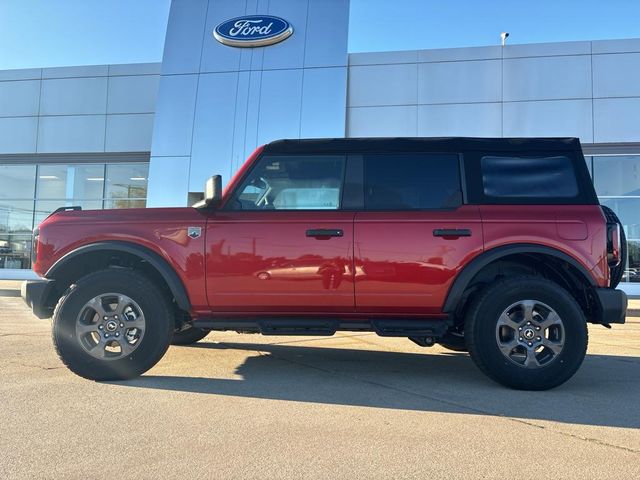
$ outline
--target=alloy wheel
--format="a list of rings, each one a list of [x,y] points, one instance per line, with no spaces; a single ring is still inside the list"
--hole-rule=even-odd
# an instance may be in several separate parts
[[[496,325],[496,341],[501,352],[508,360],[524,368],[533,369],[544,367],[555,361],[563,350],[565,339],[565,329],[561,318],[554,309],[543,303],[535,300],[522,300],[507,307],[500,316]]]
[[[97,296],[86,302],[76,320],[76,336],[80,344],[85,351],[94,357],[103,360],[116,360],[132,354],[139,346],[145,333],[146,323],[144,313],[138,304],[128,296],[118,293],[106,293]]]

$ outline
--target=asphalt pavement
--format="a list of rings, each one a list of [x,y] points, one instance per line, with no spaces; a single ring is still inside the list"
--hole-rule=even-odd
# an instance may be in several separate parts
[[[566,384],[548,392],[519,392],[506,389],[483,377],[466,354],[449,352],[440,347],[422,348],[405,339],[380,338],[373,334],[342,333],[333,337],[268,337],[215,332],[193,347],[172,347],[158,365],[138,379],[121,382],[97,383],[74,376],[56,357],[50,338],[50,321],[35,319],[17,295],[16,284],[0,283],[0,479],[64,478],[81,479],[247,478],[276,479],[444,478],[453,479],[489,478],[640,479],[640,318],[609,330],[591,325],[589,353],[580,371]]]

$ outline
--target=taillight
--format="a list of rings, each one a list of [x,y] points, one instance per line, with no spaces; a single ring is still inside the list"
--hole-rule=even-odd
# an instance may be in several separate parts
[[[619,265],[621,261],[621,236],[620,225],[617,223],[607,223],[607,259],[609,267],[615,267]]]

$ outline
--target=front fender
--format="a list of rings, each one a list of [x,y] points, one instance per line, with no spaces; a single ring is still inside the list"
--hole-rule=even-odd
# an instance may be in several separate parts
[[[118,241],[104,241],[81,246],[69,252],[55,262],[46,273],[45,277],[51,279],[55,279],[57,274],[71,261],[82,255],[102,251],[117,251],[127,253],[135,256],[146,262],[154,268],[161,276],[167,284],[173,295],[178,306],[183,310],[187,312],[191,310],[191,303],[188,295],[183,283],[175,271],[168,262],[158,254],[143,246],[133,243]]]

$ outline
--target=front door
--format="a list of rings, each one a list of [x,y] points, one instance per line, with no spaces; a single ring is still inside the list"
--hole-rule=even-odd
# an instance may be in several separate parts
[[[344,155],[263,155],[221,209],[212,213],[208,219],[206,235],[207,253],[207,292],[210,308],[215,312],[251,313],[301,312],[320,314],[327,312],[352,312],[354,308],[353,265],[353,212],[341,211],[340,207],[346,161]]]
[[[483,245],[481,220],[477,206],[463,204],[460,161],[458,154],[389,153],[363,156],[364,170],[364,209],[356,214],[354,230],[356,310],[360,313],[387,314],[398,313],[427,315],[440,313],[448,291],[457,273],[468,260],[482,251]]]

